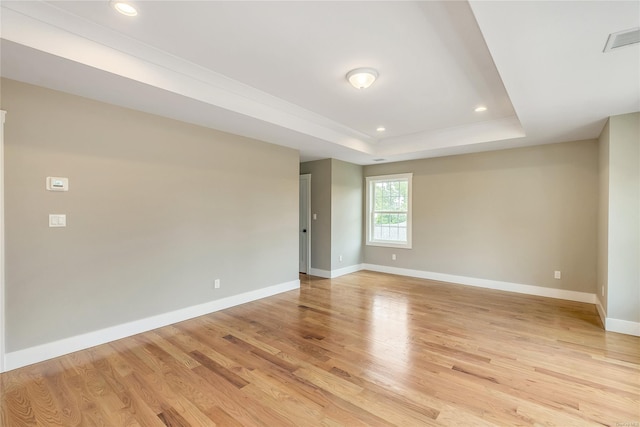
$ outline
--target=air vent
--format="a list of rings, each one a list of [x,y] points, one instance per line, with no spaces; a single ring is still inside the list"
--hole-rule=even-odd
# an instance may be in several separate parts
[[[623,47],[635,44],[640,43],[640,28],[634,28],[627,30],[618,32],[610,34],[603,52],[607,52]]]
[[[374,162],[381,162],[387,160],[383,158],[376,158],[378,159],[373,159]]]

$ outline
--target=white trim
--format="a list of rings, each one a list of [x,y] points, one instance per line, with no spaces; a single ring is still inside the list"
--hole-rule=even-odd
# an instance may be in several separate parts
[[[606,331],[620,333],[629,335],[640,336],[640,322],[635,322],[607,317],[607,313],[601,302],[599,298],[596,298],[596,307],[601,320]]]
[[[331,271],[310,267],[308,273],[310,275],[318,277],[327,278],[331,278]]]
[[[334,270],[333,269],[330,273],[330,278],[336,278],[345,275],[353,273],[359,271],[363,269],[362,264],[357,264],[355,265],[349,266]]]
[[[363,264],[358,264],[349,266],[334,270],[329,271],[327,270],[318,269],[314,268],[310,268],[309,275],[330,279],[335,278],[362,270],[363,268]]]
[[[366,221],[365,229],[366,233],[365,240],[365,244],[369,246],[392,247],[390,248],[412,249],[412,181],[413,173],[402,173],[400,174],[373,176],[365,177],[365,189],[366,195],[365,206],[366,210],[365,215]],[[407,239],[406,243],[395,241],[373,240],[373,216],[374,212],[372,196],[372,190],[375,183],[382,181],[398,181],[401,180],[406,180],[408,197],[407,208]]]
[[[605,329],[609,332],[615,332],[629,335],[640,336],[640,322],[634,322],[625,320],[610,318],[606,318],[606,325]]]
[[[363,264],[363,269],[367,270],[407,276],[432,280],[485,288],[532,295],[596,304],[596,295],[591,293],[573,291],[529,285],[485,279],[483,279],[417,270],[408,269],[371,264]]]
[[[154,316],[99,330],[71,337],[25,349],[7,353],[5,358],[7,370],[16,369],[28,365],[130,336],[214,312],[288,291],[299,289],[301,281],[295,280],[248,292]]]
[[[5,240],[4,217],[4,126],[6,111],[0,110],[0,373],[5,372],[5,283]]]

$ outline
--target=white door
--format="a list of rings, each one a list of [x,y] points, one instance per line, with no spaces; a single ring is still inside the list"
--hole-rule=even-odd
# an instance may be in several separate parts
[[[310,205],[311,175],[307,174],[308,175],[300,175],[299,188],[299,268],[299,272],[304,273],[308,273],[310,256]]]

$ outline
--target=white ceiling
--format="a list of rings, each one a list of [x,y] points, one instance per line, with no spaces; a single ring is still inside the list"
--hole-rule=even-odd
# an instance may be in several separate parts
[[[366,165],[379,158],[393,161],[593,138],[598,136],[608,116],[640,110],[640,46],[636,45],[602,53],[608,34],[640,26],[640,1],[593,1],[409,2],[355,1],[281,2],[261,1],[134,1],[140,13],[134,19],[117,14],[106,1],[1,1],[1,69],[2,76],[299,149],[302,161],[330,157]],[[377,68],[381,77],[367,90],[355,90],[345,79],[346,72],[357,67]],[[487,112],[474,112],[477,105],[487,105]],[[385,133],[375,132],[378,126],[387,127]]]

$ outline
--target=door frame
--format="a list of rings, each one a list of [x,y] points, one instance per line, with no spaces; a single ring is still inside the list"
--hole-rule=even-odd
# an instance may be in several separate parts
[[[306,208],[307,216],[307,246],[306,250],[307,254],[306,261],[306,274],[310,274],[311,264],[311,174],[302,174],[298,176],[300,182],[306,181],[307,193],[307,210]],[[302,204],[301,199],[298,203]],[[300,227],[299,228],[299,233],[301,232]]]
[[[4,131],[4,127],[6,111],[0,110],[0,373],[5,372],[5,297],[5,238],[4,215]]]

